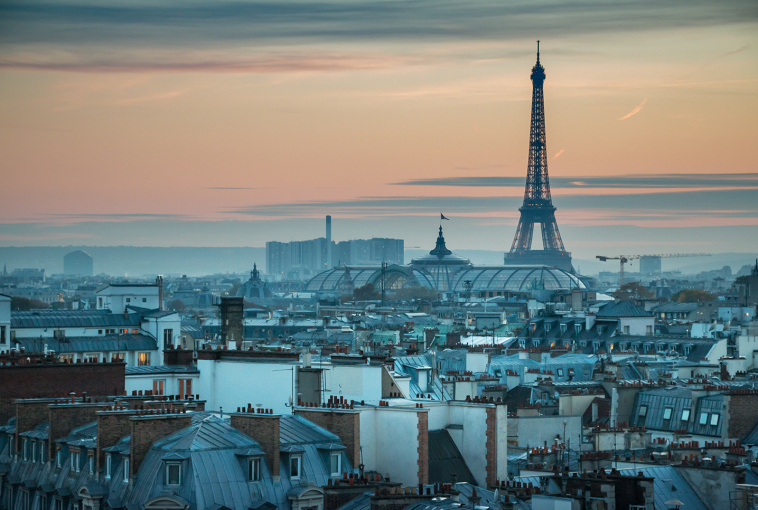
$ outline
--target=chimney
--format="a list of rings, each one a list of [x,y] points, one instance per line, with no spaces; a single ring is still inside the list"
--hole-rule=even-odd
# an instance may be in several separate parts
[[[96,412],[97,424],[97,439],[96,468],[98,472],[104,464],[104,456],[103,449],[116,445],[121,438],[128,436],[131,432],[130,417],[137,414],[137,410],[123,409],[100,411]]]
[[[250,412],[232,413],[230,425],[237,430],[247,435],[259,443],[265,455],[267,464],[271,473],[274,477],[274,481],[279,481],[280,463],[280,415],[256,412],[254,408],[247,407]]]
[[[355,409],[315,408],[301,408],[295,409],[295,414],[333,433],[339,437],[342,443],[346,448],[346,453],[350,461],[352,466],[357,467],[361,464],[360,443],[360,411]],[[335,405],[331,401],[329,405]]]
[[[331,224],[331,216],[327,214],[326,219],[326,232],[327,254],[327,270],[332,268],[332,247]]]
[[[49,405],[49,420],[50,426],[48,436],[48,451],[49,459],[53,459],[55,452],[54,440],[68,436],[73,429],[96,421],[96,412],[102,409],[103,403],[82,402],[74,403],[68,402],[66,403]],[[82,401],[89,400],[83,395]]]
[[[43,423],[49,419],[48,406],[56,401],[53,399],[34,399],[24,400],[20,399],[15,401],[16,421],[16,439],[15,441],[16,451],[20,452],[22,446],[19,438],[19,434],[33,430],[37,426]]]
[[[233,341],[241,346],[243,339],[243,317],[244,297],[223,297],[220,304],[221,336],[225,346],[229,346],[229,343]]]
[[[156,278],[156,283],[158,286],[159,311],[163,311],[164,309],[164,302],[163,304],[164,297],[163,280],[163,276],[159,274]]]
[[[191,425],[191,414],[158,414],[159,410],[155,410],[155,414],[149,413],[129,417],[131,442],[130,447],[130,481],[134,477],[151,446],[156,441]]]

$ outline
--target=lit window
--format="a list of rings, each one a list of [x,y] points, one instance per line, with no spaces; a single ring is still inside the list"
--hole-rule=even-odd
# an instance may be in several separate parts
[[[341,472],[341,453],[332,453],[330,456],[330,470],[331,476],[339,476]]]
[[[181,465],[177,463],[172,463],[166,465],[166,485],[181,485]]]
[[[149,366],[150,364],[150,353],[148,352],[142,352],[138,353],[138,365],[141,366]]]
[[[641,417],[645,417],[647,412],[647,407],[646,405],[642,405],[641,407],[640,405],[638,416]]]
[[[702,425],[706,425],[707,423],[708,417],[708,413],[703,412],[700,417],[699,424]]]
[[[672,415],[673,409],[669,407],[668,407],[664,409],[663,419],[666,420],[670,420]]]
[[[261,459],[250,459],[248,467],[249,467],[248,473],[250,481],[261,481]]]
[[[293,479],[299,479],[301,475],[301,456],[293,456],[290,460],[290,477]]]
[[[690,417],[690,414],[691,410],[689,409],[684,409],[682,412],[682,414],[681,421],[686,422],[688,422]]]
[[[712,426],[717,426],[719,422],[720,416],[720,415],[715,413],[711,415],[710,424]]]

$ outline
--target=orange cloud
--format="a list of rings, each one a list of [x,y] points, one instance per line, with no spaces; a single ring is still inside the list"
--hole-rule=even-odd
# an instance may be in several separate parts
[[[631,111],[631,112],[624,116],[618,119],[619,120],[625,120],[629,118],[638,113],[641,111],[645,104],[648,98],[644,98],[642,102]]]

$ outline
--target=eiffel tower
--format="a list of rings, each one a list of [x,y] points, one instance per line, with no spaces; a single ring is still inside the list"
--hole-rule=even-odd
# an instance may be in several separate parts
[[[528,170],[523,205],[519,210],[521,214],[520,219],[510,252],[505,254],[504,261],[506,265],[547,265],[573,272],[570,253],[565,250],[555,217],[556,208],[552,205],[547,164],[543,87],[545,72],[539,60],[539,40],[538,42],[537,61],[532,70],[531,77],[533,89]],[[540,223],[543,245],[543,250],[531,250],[533,232],[535,223]]]

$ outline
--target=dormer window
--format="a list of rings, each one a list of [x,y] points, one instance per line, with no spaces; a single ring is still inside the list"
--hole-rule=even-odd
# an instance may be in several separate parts
[[[550,331],[551,329],[552,324],[548,323],[545,323],[544,328],[545,326],[545,331],[546,333]]]
[[[669,407],[666,407],[664,410],[663,416],[663,420],[670,420],[673,412],[673,408]]]
[[[700,417],[699,424],[702,425],[706,425],[708,420],[708,414],[707,412],[703,412]]]
[[[290,479],[300,479],[301,475],[302,462],[302,458],[299,454],[290,458]]]
[[[37,459],[37,441],[32,440],[31,443],[31,461],[36,463]]]
[[[560,327],[561,333],[562,335],[566,333],[567,329],[567,325],[565,324],[561,324]]]
[[[88,456],[88,465],[90,475],[95,473],[94,457],[93,453]]]
[[[62,452],[59,446],[58,449],[56,451],[56,468],[61,468],[62,466]]]
[[[129,458],[125,457],[123,461],[123,481],[128,483],[129,479]]]
[[[181,464],[177,462],[166,463],[166,485],[171,486],[177,486],[181,485]]]
[[[712,414],[711,413],[710,424],[712,426],[717,426],[719,423],[720,415],[716,413]]]
[[[106,454],[105,459],[105,475],[106,479],[110,479],[112,475],[112,458],[111,454]]]
[[[77,472],[81,471],[80,470],[80,456],[79,458],[80,452],[78,451],[72,450],[71,453],[70,457],[71,463],[71,470]]]
[[[261,458],[255,458],[253,459],[249,459],[248,464],[248,477],[249,481],[261,481]]]
[[[340,476],[341,472],[341,453],[337,452],[338,453],[330,453],[330,472],[331,476]]]
[[[28,460],[28,453],[29,443],[28,445],[29,440],[25,437],[22,442],[22,457],[24,461]]]
[[[582,328],[582,325],[580,324],[575,324],[575,331],[577,335],[581,332]]]
[[[684,409],[682,412],[681,421],[684,422],[688,422],[690,417],[691,410],[689,409]]]

